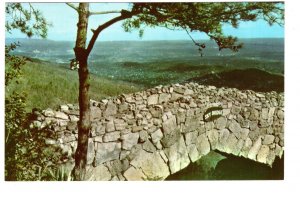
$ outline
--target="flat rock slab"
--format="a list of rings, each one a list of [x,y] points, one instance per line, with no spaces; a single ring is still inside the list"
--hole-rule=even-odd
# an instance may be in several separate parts
[[[169,169],[167,165],[162,158],[159,152],[151,153],[147,152],[144,150],[140,150],[140,151],[137,155],[130,163],[133,166],[137,169],[141,169],[144,174],[148,180],[162,180],[166,178],[170,174]]]
[[[112,142],[108,143],[98,143],[98,146],[96,152],[95,160],[95,164],[98,165],[103,163],[107,161],[116,160],[114,159],[119,159],[119,157],[121,150],[121,143],[119,142]]]

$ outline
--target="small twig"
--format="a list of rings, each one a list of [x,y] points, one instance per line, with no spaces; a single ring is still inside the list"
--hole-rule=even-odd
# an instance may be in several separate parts
[[[78,6],[77,8],[74,4],[70,3],[66,3],[66,4],[78,12]]]
[[[187,30],[186,28],[185,30],[186,32],[194,43],[196,46],[197,44],[197,43],[192,37]]]
[[[117,10],[113,10],[111,11],[105,11],[93,12],[89,12],[89,16],[94,15],[110,14],[117,13],[121,13],[121,11]]]

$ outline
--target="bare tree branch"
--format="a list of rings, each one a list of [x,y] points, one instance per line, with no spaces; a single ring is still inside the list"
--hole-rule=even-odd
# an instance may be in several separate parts
[[[134,12],[132,11],[130,12],[126,10],[122,10],[121,13],[121,15],[110,20],[101,25],[100,24],[96,30],[92,30],[93,34],[93,35],[90,41],[89,42],[88,46],[86,50],[86,55],[88,56],[90,53],[95,43],[98,36],[99,36],[100,32],[113,24],[122,20],[124,20],[130,18],[135,15],[139,14],[141,12]]]
[[[93,12],[89,12],[89,16],[94,15],[110,14],[115,13],[121,13],[121,11],[119,10],[113,10],[111,11],[105,11]]]
[[[78,6],[77,8],[74,4],[70,3],[66,3],[66,4],[78,12]]]

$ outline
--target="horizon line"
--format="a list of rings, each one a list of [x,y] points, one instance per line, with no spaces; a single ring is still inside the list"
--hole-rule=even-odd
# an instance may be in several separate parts
[[[190,39],[178,39],[162,40],[158,39],[148,40],[143,40],[139,39],[141,40],[98,40],[95,42],[113,42],[117,41],[122,42],[126,41],[131,42],[140,42],[157,41],[190,41]],[[72,42],[77,40],[56,40],[44,38],[21,38],[5,37],[5,39],[17,39],[34,40],[42,40],[58,42]],[[236,37],[239,39],[283,39],[286,37]],[[209,41],[212,39],[201,39],[201,41]],[[197,40],[199,40],[198,38]]]

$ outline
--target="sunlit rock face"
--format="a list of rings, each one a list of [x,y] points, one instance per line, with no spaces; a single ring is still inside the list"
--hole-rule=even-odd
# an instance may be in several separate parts
[[[88,180],[162,180],[186,167],[211,151],[216,150],[257,161],[265,164],[272,165],[276,157],[282,157],[284,146],[284,94],[273,92],[262,93],[249,90],[243,91],[230,88],[217,88],[213,86],[205,86],[194,83],[178,84],[166,86],[160,86],[140,92],[97,101],[91,100],[91,130],[88,148]],[[63,162],[74,162],[74,154],[77,144],[78,133],[77,122],[79,118],[78,105],[67,104],[61,106],[59,110],[45,109],[30,126],[42,129],[46,128],[51,132],[55,133],[56,138],[44,140],[50,145],[60,147],[64,158]]]

